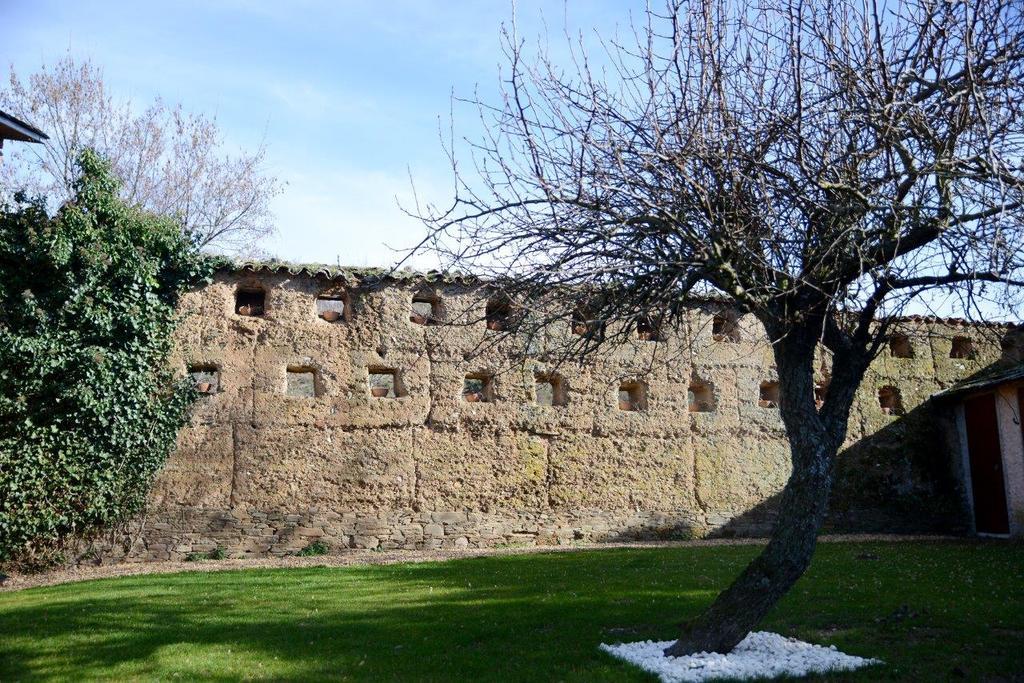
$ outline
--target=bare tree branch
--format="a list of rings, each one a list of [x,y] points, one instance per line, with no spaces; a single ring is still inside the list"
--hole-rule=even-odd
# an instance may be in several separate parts
[[[77,62],[69,55],[50,67],[45,66],[22,82],[12,66],[7,88],[0,90],[0,107],[45,129],[51,139],[44,145],[19,146],[0,167],[6,192],[23,189],[33,195],[42,195],[59,204],[70,199],[75,175],[74,161],[82,148],[91,147],[108,159],[123,185],[122,199],[160,214],[177,216],[200,246],[235,254],[258,253],[260,242],[274,231],[270,202],[281,190],[281,184],[264,172],[265,149],[261,147],[254,153],[224,154],[221,133],[214,118],[185,113],[180,105],[171,107],[158,99],[139,113],[131,101],[114,99],[109,93],[100,70],[89,61]]]
[[[523,39],[506,28],[503,97],[497,104],[474,101],[485,132],[459,149],[448,143],[456,192],[449,207],[417,207],[430,233],[422,245],[451,269],[473,272],[487,280],[484,296],[500,295],[524,311],[515,333],[534,341],[553,325],[570,323],[578,332],[562,348],[542,347],[547,357],[570,358],[619,341],[644,320],[684,325],[688,296],[715,295],[760,319],[773,346],[779,376],[781,413],[790,439],[793,468],[772,540],[766,549],[669,650],[670,654],[731,649],[806,569],[827,508],[834,458],[844,439],[853,397],[869,364],[889,338],[894,316],[933,291],[955,292],[969,318],[983,304],[1009,315],[1018,310],[1024,265],[1024,15],[1019,0],[891,0],[767,0],[753,5],[721,0],[670,0],[631,27],[633,42],[602,41],[603,55],[573,43],[570,67],[554,63],[542,49],[531,55]],[[832,353],[831,380],[819,411],[814,399],[814,357],[820,345]]]

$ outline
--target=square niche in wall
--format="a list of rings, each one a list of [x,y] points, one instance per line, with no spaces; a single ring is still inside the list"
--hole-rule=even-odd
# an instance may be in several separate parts
[[[237,315],[250,317],[259,317],[265,315],[266,307],[266,290],[256,287],[240,287],[235,294],[235,312]]]
[[[890,415],[901,416],[905,414],[905,410],[902,402],[901,393],[897,387],[891,386],[883,386],[878,391],[878,396],[879,404],[883,414]]]
[[[430,325],[437,324],[442,319],[440,298],[436,294],[421,292],[413,296],[411,305],[410,316],[410,321],[415,324],[422,325]]]
[[[890,356],[896,358],[914,358],[914,351],[909,336],[901,333],[897,333],[890,336],[888,341]]]
[[[312,368],[288,366],[286,373],[286,395],[292,397],[311,398],[317,396],[316,373]]]
[[[570,319],[570,330],[573,335],[588,337],[596,339],[603,339],[605,332],[605,321],[594,319],[595,313],[585,306],[581,306],[576,308]]]
[[[506,331],[510,329],[512,312],[511,304],[507,300],[500,298],[488,300],[485,310],[485,317],[486,329],[493,331]]]
[[[395,368],[370,367],[368,382],[371,396],[375,398],[398,398],[406,395],[406,392],[401,381],[400,373]]]
[[[637,323],[637,332],[638,338],[642,341],[658,342],[663,340],[660,323],[651,318],[647,317],[640,319]]]
[[[560,375],[545,373],[535,374],[535,403],[540,406],[555,407],[567,405],[567,393],[564,381]]]
[[[188,372],[191,377],[195,387],[199,393],[208,395],[218,393],[220,380],[218,368],[211,364],[202,364],[198,365],[189,366]]]
[[[618,404],[619,410],[631,412],[643,411],[647,409],[647,389],[644,383],[637,381],[629,381],[620,384],[618,394]]]
[[[493,376],[485,373],[475,373],[465,376],[462,397],[464,401],[474,403],[488,403],[493,402],[494,398],[493,385]]]
[[[348,297],[344,295],[322,295],[316,298],[316,308],[317,316],[325,321],[330,323],[343,322],[347,320],[349,315],[350,309],[348,303]]]
[[[953,359],[975,359],[975,351],[973,342],[970,337],[962,336],[957,336],[952,339],[949,357]]]
[[[692,413],[708,413],[715,411],[715,402],[713,388],[711,384],[698,379],[691,380],[688,390],[688,410]]]
[[[739,317],[735,311],[722,311],[715,314],[712,321],[712,336],[714,342],[738,343],[741,339],[739,323]]]
[[[765,381],[760,384],[759,391],[759,398],[758,405],[762,408],[774,409],[779,407],[779,383],[776,381]]]

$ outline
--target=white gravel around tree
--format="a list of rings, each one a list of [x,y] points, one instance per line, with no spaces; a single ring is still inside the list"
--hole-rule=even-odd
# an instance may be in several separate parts
[[[774,633],[763,632],[751,632],[730,654],[702,653],[681,657],[666,657],[662,652],[674,641],[644,641],[612,645],[600,644],[601,649],[660,677],[663,683],[699,682],[720,679],[764,679],[782,676],[804,676],[809,674],[852,670],[882,662],[881,660],[848,655],[838,651],[835,646],[823,647]]]

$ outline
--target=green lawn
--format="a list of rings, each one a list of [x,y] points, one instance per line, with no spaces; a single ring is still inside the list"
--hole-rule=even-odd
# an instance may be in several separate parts
[[[170,679],[505,680],[628,681],[654,680],[597,650],[598,643],[672,638],[676,623],[697,613],[758,550],[753,546],[594,551],[497,557],[407,565],[189,573],[101,580],[0,594],[0,681],[40,678]],[[935,681],[953,678],[1021,677],[1024,670],[1024,544],[964,542],[826,544],[819,547],[810,571],[769,617],[764,628],[837,647],[849,653],[883,658],[887,664],[845,678]]]

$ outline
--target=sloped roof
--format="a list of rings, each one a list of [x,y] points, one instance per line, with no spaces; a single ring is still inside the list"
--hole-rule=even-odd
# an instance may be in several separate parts
[[[1011,328],[1017,327],[1019,323],[1004,321],[992,321],[972,320],[956,317],[946,317],[931,315],[912,314],[898,317],[895,319],[902,322],[921,322],[931,324],[942,324],[954,326],[988,327]]]
[[[481,281],[478,277],[458,272],[445,272],[434,270],[422,272],[409,269],[393,269],[377,267],[358,267],[313,263],[299,263],[273,260],[267,261],[251,261],[227,262],[221,269],[232,272],[272,273],[299,276],[318,277],[350,283],[373,281],[406,282],[415,280],[441,284],[475,284]]]
[[[999,363],[984,369],[972,376],[933,396],[938,399],[948,399],[958,397],[970,392],[979,391],[1009,382],[1024,380],[1024,362],[1018,361],[1011,363]]]
[[[419,281],[431,284],[450,284],[475,285],[484,282],[483,278],[468,273],[432,270],[428,271],[418,271],[407,268],[397,269],[374,267],[345,266],[317,263],[301,263],[277,260],[256,260],[232,261],[225,259],[220,269],[229,272],[273,273],[297,276],[319,277],[351,284],[373,282],[406,282]],[[1019,323],[992,321],[974,321],[961,318],[929,315],[907,315],[898,317],[897,321],[956,326],[1014,328]],[[730,299],[724,295],[704,294],[691,296],[689,300],[695,303],[729,305]]]
[[[5,112],[0,111],[0,140],[6,139],[36,143],[40,143],[45,140],[49,139],[47,135],[39,129]]]

